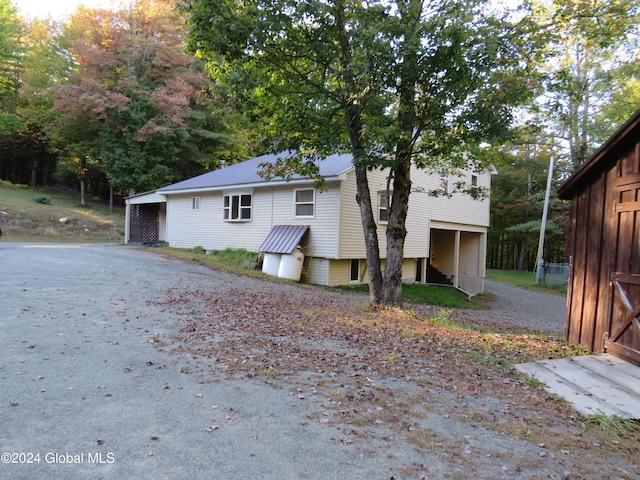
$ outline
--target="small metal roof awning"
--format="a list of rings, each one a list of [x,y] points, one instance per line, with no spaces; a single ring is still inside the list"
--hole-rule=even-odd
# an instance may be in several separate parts
[[[261,253],[291,254],[299,243],[303,236],[310,227],[307,225],[275,225],[258,250]]]

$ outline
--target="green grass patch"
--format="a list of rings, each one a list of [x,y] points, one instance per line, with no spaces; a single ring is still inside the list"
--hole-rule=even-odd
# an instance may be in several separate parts
[[[124,233],[124,208],[120,206],[114,207],[114,214],[108,213],[108,203],[88,196],[88,206],[81,206],[79,194],[68,193],[46,188],[34,188],[23,185],[15,185],[5,181],[0,181],[0,226],[3,232],[2,241],[51,242],[122,242]]]
[[[416,283],[417,284],[403,284],[402,288],[404,301],[411,303],[422,303],[446,307],[461,308],[484,309],[487,307],[481,303],[469,299],[468,295],[453,287],[437,285],[428,285]],[[369,290],[368,285],[350,285],[346,286],[336,286],[335,289],[368,293]]]
[[[193,261],[212,268],[225,271],[232,273],[237,273],[257,278],[268,279],[275,281],[282,281],[287,282],[288,280],[279,279],[268,275],[255,268],[258,254],[244,249],[233,249],[229,248],[219,251],[207,251],[202,247],[198,246],[191,249],[183,249],[168,247],[163,247],[150,249],[150,251],[185,260]]]
[[[492,281],[509,284],[524,288],[537,290],[560,295],[566,295],[566,286],[553,286],[542,284],[536,284],[536,272],[530,272],[514,270],[508,270],[486,269],[486,279]]]
[[[640,441],[640,423],[629,419],[614,415],[607,415],[599,411],[597,414],[587,417],[584,421],[585,426],[592,426],[598,429],[603,435],[617,439],[621,437],[632,436]]]

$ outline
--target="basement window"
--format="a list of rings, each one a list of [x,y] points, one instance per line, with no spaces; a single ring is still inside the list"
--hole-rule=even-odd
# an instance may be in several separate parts
[[[360,282],[360,260],[358,259],[352,259],[350,263],[350,282]]]

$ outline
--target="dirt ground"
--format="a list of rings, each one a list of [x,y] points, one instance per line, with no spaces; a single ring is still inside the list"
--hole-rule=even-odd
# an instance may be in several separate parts
[[[610,437],[583,422],[568,405],[515,372],[514,363],[566,353],[568,347],[561,341],[562,313],[544,313],[553,300],[542,296],[543,307],[522,315],[508,306],[485,310],[446,310],[430,306],[406,305],[404,311],[366,309],[365,297],[306,286],[268,282],[220,272],[127,247],[108,245],[52,246],[0,243],[1,312],[0,407],[0,478],[144,478],[298,479],[543,478],[635,479],[640,475],[638,437]],[[5,453],[40,453],[40,463],[5,461]],[[525,292],[496,293],[495,305],[510,304],[513,295],[533,296]],[[78,455],[79,462],[66,462],[63,454]],[[90,462],[100,452],[105,462]]]

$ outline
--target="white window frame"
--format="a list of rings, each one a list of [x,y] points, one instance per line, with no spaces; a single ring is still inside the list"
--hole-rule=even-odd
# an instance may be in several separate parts
[[[201,198],[200,196],[196,196],[192,197],[192,209],[193,211],[197,211],[200,210]]]
[[[315,189],[311,188],[300,188],[298,189],[294,189],[293,196],[293,214],[295,218],[315,218],[316,194]],[[307,192],[312,191],[312,201],[298,201],[297,196],[299,192]],[[312,210],[312,214],[298,214],[298,206],[307,206],[311,204]]]
[[[384,225],[388,224],[388,217],[389,213],[390,201],[392,197],[392,192],[385,190],[378,192],[378,224],[382,224]],[[383,199],[386,199],[386,203],[387,204],[383,205]],[[386,218],[383,219],[383,211]]]
[[[226,222],[248,222],[252,221],[253,207],[253,192],[225,192],[223,196],[223,220]],[[243,201],[246,201],[247,196],[249,199],[249,205],[243,205]],[[234,199],[237,199],[236,207],[234,210]],[[248,216],[244,216],[247,214],[248,212]]]
[[[479,181],[478,175],[474,174],[472,174],[471,177],[471,184],[473,187],[477,187],[478,185],[478,179]]]

